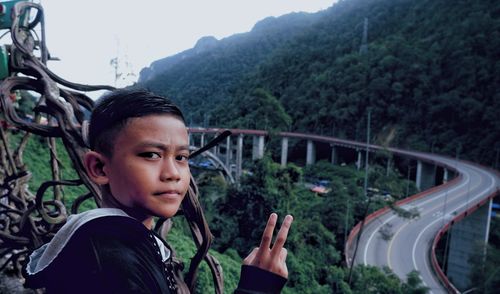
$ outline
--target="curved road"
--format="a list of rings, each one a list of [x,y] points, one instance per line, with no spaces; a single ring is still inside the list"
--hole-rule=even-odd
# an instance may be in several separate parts
[[[406,275],[413,270],[418,270],[425,285],[430,288],[430,293],[447,293],[435,275],[430,262],[430,248],[438,231],[456,215],[466,210],[496,191],[500,185],[500,178],[495,173],[472,164],[435,155],[413,152],[402,152],[408,155],[444,164],[456,169],[461,176],[454,184],[440,189],[435,189],[426,196],[408,203],[400,207],[407,209],[418,209],[421,217],[411,220],[399,218],[392,210],[380,216],[372,221],[364,227],[356,257],[355,264],[373,265],[380,267],[387,266],[393,270],[402,280],[406,280]],[[382,232],[391,238],[383,238],[381,232]]]
[[[492,171],[473,164],[438,155],[418,152],[407,151],[394,148],[388,148],[389,151],[404,157],[428,161],[456,170],[460,176],[447,185],[430,190],[425,196],[409,202],[400,207],[407,209],[418,209],[421,217],[411,220],[400,218],[391,211],[382,214],[368,223],[363,229],[355,261],[356,264],[374,265],[380,267],[387,266],[404,281],[408,273],[414,270],[419,272],[424,284],[430,288],[430,293],[448,293],[435,275],[430,262],[430,248],[439,230],[452,220],[457,215],[473,206],[499,190],[500,186],[500,177]],[[361,149],[367,148],[365,144],[358,142],[323,136],[298,133],[281,132],[277,135],[282,137],[304,139],[327,143],[336,146]],[[264,136],[268,132],[260,130],[250,130],[230,129],[236,135]],[[203,129],[191,128],[189,132],[198,133],[217,133],[222,129]],[[352,243],[348,242],[348,264],[353,253]],[[375,145],[369,145],[370,151],[386,149]],[[391,237],[383,239],[383,234]]]

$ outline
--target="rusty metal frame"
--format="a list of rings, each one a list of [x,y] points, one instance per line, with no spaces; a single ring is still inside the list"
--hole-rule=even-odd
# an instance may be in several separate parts
[[[77,213],[81,203],[92,198],[99,208],[101,201],[100,188],[92,182],[86,174],[82,160],[83,156],[88,149],[83,136],[84,110],[91,111],[94,105],[94,101],[80,91],[113,90],[113,87],[101,85],[94,86],[72,83],[61,78],[47,68],[46,63],[49,57],[45,42],[45,30],[43,9],[41,5],[29,2],[19,2],[14,7],[12,15],[13,20],[10,32],[13,44],[6,46],[9,57],[9,76],[0,81],[0,113],[11,128],[23,134],[20,143],[14,148],[10,147],[9,136],[11,131],[1,125],[0,130],[0,271],[8,267],[20,274],[22,262],[30,251],[49,241],[66,221],[68,214],[60,191],[66,186],[84,185],[90,192],[78,197],[72,205],[71,213]],[[223,293],[223,281],[222,270],[218,261],[208,253],[212,237],[199,202],[197,186],[192,178],[189,191],[182,203],[182,208],[179,215],[184,215],[190,227],[193,239],[198,250],[191,260],[189,269],[184,279],[181,274],[182,266],[178,266],[175,275],[178,280],[180,293],[189,293],[194,289],[198,268],[202,260],[206,261],[211,269],[216,293]],[[33,134],[47,138],[51,159],[52,179],[43,183],[34,194],[28,186],[33,171],[29,171],[23,161],[23,151]],[[19,116],[10,98],[11,94],[17,90],[33,91],[41,95],[33,112],[35,118],[33,122],[25,120]],[[77,179],[61,179],[55,142],[55,138],[60,139],[73,164],[78,177]],[[37,14],[30,23],[20,24],[21,14],[33,11]],[[35,41],[33,29],[41,25],[41,39]],[[47,118],[48,124],[41,123],[42,117]],[[39,56],[33,55],[35,50],[41,51]],[[52,193],[48,193],[49,188],[53,188]]]

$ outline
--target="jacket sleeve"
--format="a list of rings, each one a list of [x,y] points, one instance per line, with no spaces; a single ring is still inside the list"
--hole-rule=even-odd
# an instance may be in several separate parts
[[[288,279],[268,271],[259,268],[254,266],[243,265],[241,269],[241,274],[239,283],[237,288],[234,293],[237,294],[265,294],[280,293]]]

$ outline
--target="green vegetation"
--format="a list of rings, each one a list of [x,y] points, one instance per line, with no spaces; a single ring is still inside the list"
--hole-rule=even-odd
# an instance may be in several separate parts
[[[288,250],[287,264],[291,274],[284,293],[333,293],[366,293],[366,285],[370,285],[372,293],[427,293],[416,273],[409,276],[407,282],[402,282],[388,270],[382,271],[373,267],[356,267],[354,273],[352,287],[347,284],[347,271],[344,266],[342,254],[346,236],[354,224],[362,219],[367,200],[361,187],[363,182],[364,172],[358,170],[353,166],[335,166],[327,162],[322,162],[303,168],[290,164],[284,169],[267,155],[262,159],[255,162],[249,169],[253,172],[243,177],[239,186],[227,186],[219,181],[208,181],[209,174],[201,174],[200,196],[215,239],[212,248],[216,251],[235,258],[239,262],[259,243],[268,215],[274,211],[282,218],[288,213],[294,215],[294,222],[286,246]],[[406,189],[406,181],[391,170],[389,179],[384,173],[374,173],[381,168],[374,165],[370,182],[376,190],[385,187],[399,187],[400,192]],[[306,188],[307,184],[302,178],[320,178],[329,182],[329,192],[325,194],[317,194]],[[387,204],[386,200],[373,196],[369,211],[373,211]],[[223,269],[233,272],[235,266],[221,262]],[[204,281],[209,279],[204,277],[200,282],[199,289],[205,289]],[[218,190],[227,192],[217,197],[212,194]],[[394,195],[399,194],[397,190],[389,192]],[[236,281],[226,281],[232,285],[236,285]],[[239,277],[231,275],[226,280]]]
[[[30,171],[32,176],[29,182],[29,189],[34,195],[42,183],[52,179],[50,152],[46,138],[34,135],[30,135],[27,145],[23,153],[23,161],[28,171]],[[56,150],[60,172],[60,178],[66,180],[73,180],[79,178],[67,153],[65,148],[60,140],[56,140]],[[79,196],[89,192],[84,185],[79,186],[60,186],[63,193],[63,201],[69,213],[73,201]],[[15,149],[24,135],[24,131],[9,135],[11,150]],[[81,206],[81,211],[87,210],[95,207],[95,203],[92,200],[84,202]],[[44,198],[48,200],[53,197],[53,191],[50,187],[45,193]]]
[[[500,218],[496,217],[491,219],[490,233],[488,245],[478,249],[476,255],[471,257],[469,261],[472,265],[471,276],[471,285],[477,286],[476,293],[481,293],[490,294],[497,293],[500,286],[500,270],[499,266],[500,262]],[[486,256],[481,255],[486,250]]]
[[[500,269],[498,265],[500,264],[500,217],[493,217],[490,224],[488,244],[482,244],[478,243],[474,251],[475,253],[470,256],[468,261],[471,267],[469,279],[470,279],[470,289],[474,289],[473,293],[497,293],[500,286]],[[449,249],[451,237],[453,233],[453,229],[451,229],[451,234],[449,230],[442,236],[436,247],[436,257],[441,268],[446,274],[448,265],[444,257],[447,250]]]
[[[467,1],[429,0],[346,0],[338,2],[328,9],[314,14],[291,14],[276,18],[269,18],[257,23],[251,32],[212,42],[210,47],[194,48],[155,63],[154,69],[145,70],[138,85],[172,97],[183,109],[192,125],[211,125],[219,127],[251,127],[257,122],[260,129],[271,128],[329,135],[359,140],[365,132],[367,108],[372,109],[372,132],[380,139],[382,134],[391,134],[390,145],[425,151],[433,151],[468,159],[489,165],[494,164],[500,145],[500,126],[496,113],[500,106],[498,87],[500,83],[500,17],[500,2],[492,0]],[[261,100],[270,106],[279,103],[285,112],[280,111],[280,117],[291,117],[291,124],[279,122],[273,125],[268,116],[252,106],[251,98],[257,88],[276,99]],[[364,18],[368,18],[368,40],[366,53],[360,53]]]

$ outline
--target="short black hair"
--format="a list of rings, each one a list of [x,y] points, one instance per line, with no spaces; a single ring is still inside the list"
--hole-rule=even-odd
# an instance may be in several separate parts
[[[167,98],[163,97],[142,89],[125,88],[114,90],[106,94],[98,100],[92,112],[90,122],[88,136],[88,141],[90,149],[100,152],[107,156],[111,156],[114,142],[116,136],[125,125],[129,119],[134,118],[157,114],[167,114],[175,116],[185,123],[184,117],[180,109],[171,101]]]

